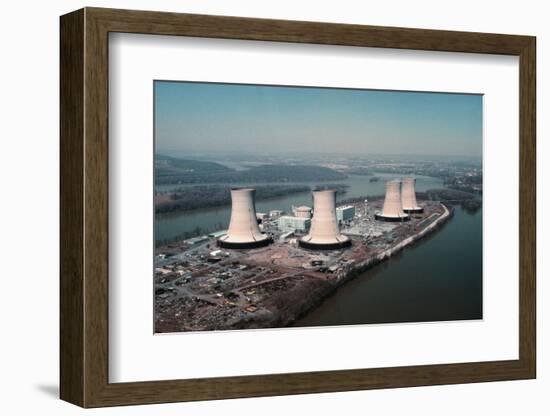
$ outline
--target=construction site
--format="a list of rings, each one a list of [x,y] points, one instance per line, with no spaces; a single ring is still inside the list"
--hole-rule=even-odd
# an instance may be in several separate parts
[[[294,207],[291,214],[276,210],[266,213],[255,213],[254,188],[232,189],[231,194],[233,205],[228,229],[157,249],[155,257],[155,333],[173,332],[268,328],[289,326],[318,305],[341,285],[440,227],[452,216],[452,210],[438,201],[416,200],[414,192],[414,181],[407,178],[403,183],[394,181],[387,185],[385,198],[369,200],[359,198],[337,206],[335,192],[330,190],[313,192],[313,207]]]

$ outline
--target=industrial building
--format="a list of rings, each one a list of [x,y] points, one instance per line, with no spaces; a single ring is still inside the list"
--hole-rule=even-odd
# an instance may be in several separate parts
[[[309,233],[299,240],[299,245],[304,248],[313,249],[324,249],[331,250],[351,246],[351,240],[347,236],[340,234],[336,214],[336,190],[323,190],[313,192],[313,198],[314,202],[313,211],[313,216]]]
[[[277,218],[283,215],[285,213],[281,210],[273,210],[269,211],[269,216],[272,218]]]
[[[415,189],[416,178],[404,178],[402,181],[402,188],[401,192],[402,208],[405,213],[419,213],[423,212],[423,208],[417,204]]]
[[[312,208],[307,206],[302,206],[294,207],[293,205],[293,212],[296,217],[311,218],[312,216]]]
[[[233,188],[231,192],[232,207],[229,227],[226,235],[218,238],[218,246],[225,248],[233,248],[237,249],[246,248],[252,248],[266,246],[272,242],[271,237],[266,234],[262,233],[257,222],[255,206],[255,189],[251,188]]]
[[[278,220],[278,228],[280,231],[287,232],[291,231],[306,232],[310,229],[311,224],[311,220],[310,218],[294,216],[281,216]]]
[[[188,245],[195,245],[203,243],[208,241],[208,236],[206,236],[202,235],[204,236],[199,236],[184,240],[184,243]]]
[[[221,231],[217,231],[209,233],[208,236],[214,238],[219,238],[227,234],[227,230],[219,230]]]
[[[401,222],[410,220],[410,216],[403,211],[401,193],[401,180],[391,180],[386,182],[386,192],[382,211],[375,214],[376,220],[391,222]]]
[[[261,222],[268,219],[268,214],[266,213],[256,213],[256,216],[257,220]]]
[[[345,205],[347,206],[337,207],[336,210],[336,214],[337,220],[339,223],[353,219],[355,215],[355,207],[352,205]]]

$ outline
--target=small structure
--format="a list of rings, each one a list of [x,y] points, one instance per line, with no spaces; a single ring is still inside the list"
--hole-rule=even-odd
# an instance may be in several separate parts
[[[313,191],[314,207],[313,216],[309,233],[298,241],[301,247],[309,249],[319,249],[332,250],[347,247],[351,245],[351,240],[347,236],[340,234],[336,214],[336,190]]]
[[[209,234],[208,235],[209,237],[218,238],[219,238],[227,234],[227,230],[219,230],[221,231],[216,231]]]
[[[288,240],[288,239],[294,235],[294,233],[293,231],[289,231],[284,233],[279,236],[279,242],[283,243]]]
[[[268,214],[266,213],[256,213],[256,217],[258,221],[263,221],[267,219],[268,219]]]
[[[403,211],[401,199],[401,180],[391,180],[386,183],[386,189],[385,198],[382,211],[375,214],[375,219],[382,221],[393,222],[401,222],[410,220],[410,216]]]
[[[209,240],[208,236],[203,236],[205,235],[201,236],[195,237],[185,240],[184,239],[184,243],[188,245],[195,245],[203,243],[209,241]]]
[[[281,210],[270,210],[269,213],[269,217],[272,218],[277,218],[283,215],[285,213]]]
[[[279,231],[287,232],[292,231],[306,232],[310,229],[311,223],[311,219],[306,217],[285,216],[281,216],[277,221]]]
[[[296,217],[309,218],[313,217],[312,216],[312,208],[307,206],[300,206],[296,207],[293,207],[293,212]]]
[[[353,219],[355,216],[355,207],[352,205],[345,205],[347,206],[337,207],[336,210],[336,216],[338,221],[341,222]]]
[[[402,183],[401,198],[403,211],[406,213],[422,213],[424,208],[418,206],[416,198],[415,185],[416,179],[411,177],[402,179]]]
[[[272,240],[270,236],[261,232],[256,218],[255,201],[255,189],[251,188],[233,188],[231,192],[232,205],[230,222],[227,234],[218,239],[218,245],[224,248],[243,249],[261,247],[271,244]]]

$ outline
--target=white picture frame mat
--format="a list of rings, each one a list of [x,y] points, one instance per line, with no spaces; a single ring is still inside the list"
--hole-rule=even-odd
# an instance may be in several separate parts
[[[519,65],[518,57],[402,50],[124,34],[110,34],[109,46],[109,382],[122,382],[328,370],[518,359],[519,237]],[[153,171],[153,80],[168,80],[335,87],[483,94],[483,155],[484,183],[483,206],[483,320],[470,321],[226,331],[153,335],[153,260],[154,238]]]

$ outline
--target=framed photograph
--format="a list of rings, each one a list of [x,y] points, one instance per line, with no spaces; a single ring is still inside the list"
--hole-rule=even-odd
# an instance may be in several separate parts
[[[535,290],[536,201],[535,182],[535,37],[91,8],[61,16],[61,306],[61,399],[85,407],[92,407],[524,379],[536,377]]]

